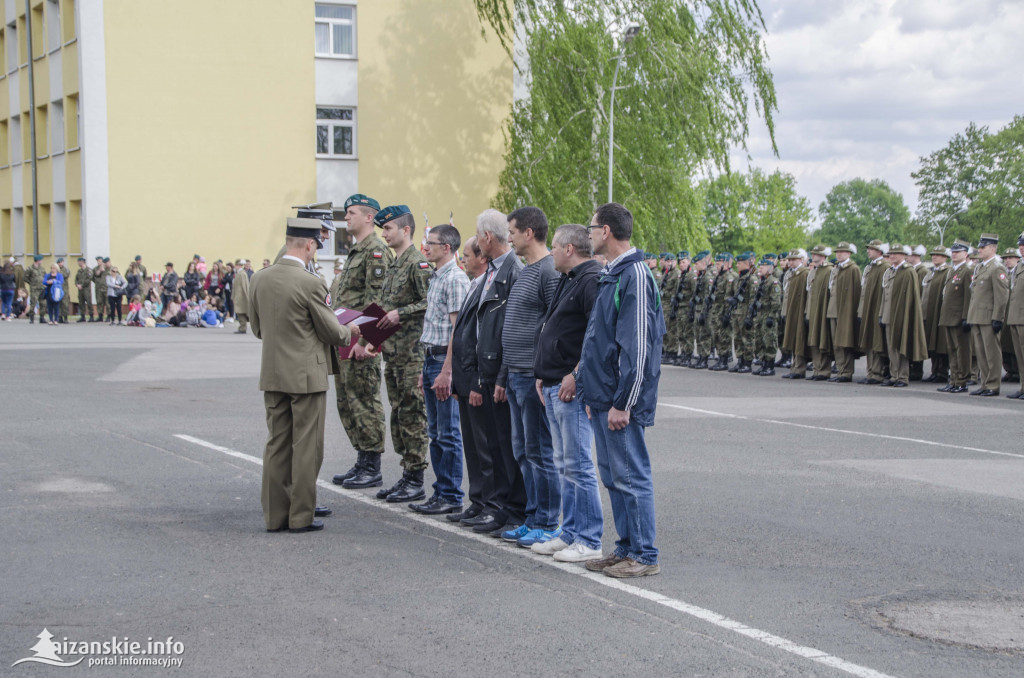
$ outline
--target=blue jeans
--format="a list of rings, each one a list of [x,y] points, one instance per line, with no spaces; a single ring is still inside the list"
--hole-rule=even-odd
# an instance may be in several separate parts
[[[553,445],[556,467],[562,476],[562,540],[570,545],[578,541],[590,548],[600,548],[603,529],[603,515],[595,468],[591,457],[592,429],[584,407],[578,400],[564,402],[558,398],[559,386],[543,387],[547,416]]]
[[[60,306],[60,301],[53,301],[48,295],[46,299],[47,311],[47,317],[50,322],[59,322]]]
[[[12,308],[12,304],[15,293],[15,290],[2,290],[0,293],[0,302],[2,302],[2,310],[0,310],[0,315],[8,316],[13,314]]]
[[[608,490],[616,530],[619,536],[616,542],[615,554],[620,557],[627,557],[644,564],[656,564],[659,551],[654,547],[655,533],[655,519],[652,475],[644,428],[632,421],[622,430],[614,431],[608,430],[608,411],[592,410],[592,422],[599,470],[602,482]]]
[[[536,390],[536,380],[532,373],[509,372],[506,390],[511,411],[513,452],[523,474],[527,498],[526,512],[526,524],[533,529],[555,530],[558,526],[561,506],[559,473],[555,465],[551,436],[545,411]]]
[[[451,396],[446,401],[439,401],[431,389],[434,381],[441,371],[444,361],[444,356],[433,356],[427,355],[424,360],[423,371],[423,391],[428,424],[429,448],[431,463],[436,479],[433,485],[434,494],[451,503],[462,503],[463,497],[461,486],[463,473],[462,442],[458,404]]]

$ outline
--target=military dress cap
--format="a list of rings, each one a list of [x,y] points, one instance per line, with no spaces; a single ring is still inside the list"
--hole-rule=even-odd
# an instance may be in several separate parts
[[[924,256],[927,252],[926,248],[920,244],[915,246],[912,250],[912,254],[919,256]]]
[[[909,246],[898,243],[893,243],[890,247],[890,252],[892,253],[908,255],[908,256],[912,253],[912,249]]]
[[[999,237],[997,234],[981,234],[979,241],[978,248],[984,247],[990,245],[998,245]]]
[[[960,239],[956,239],[950,249],[953,252],[969,252],[971,248],[968,242]]]
[[[749,261],[752,257],[752,253],[748,252],[741,252],[736,258],[736,262],[742,262]]]
[[[828,256],[828,253],[826,253],[826,248],[823,244],[818,244],[811,249],[810,254],[813,255]]]
[[[807,257],[807,253],[803,248],[799,248],[790,251],[787,256],[787,259],[799,259]]]
[[[710,251],[707,250],[703,250],[694,255],[693,260],[694,263],[698,262],[702,260],[710,255]]]
[[[379,210],[373,221],[375,226],[382,227],[387,223],[405,214],[411,214],[410,208],[406,205],[394,205],[383,208]]]
[[[110,262],[110,258],[108,257],[103,257],[103,263],[108,263]]]
[[[715,262],[723,261],[725,260],[724,253],[719,253],[715,254],[714,259]]]
[[[136,255],[134,259],[136,261],[141,261],[142,258],[141,255]]]
[[[286,222],[286,236],[314,239],[317,243],[317,249],[322,249],[324,245],[320,238],[321,230],[321,220],[310,218],[293,218],[289,217]]]
[[[664,260],[671,261],[675,261],[677,257],[676,256],[675,254],[670,252],[665,252],[667,253],[663,253],[661,258]]]
[[[677,256],[678,260],[690,259],[690,252],[686,250],[682,250],[677,253]]]
[[[354,205],[355,205],[368,207],[380,212],[380,205],[378,201],[370,197],[363,194],[355,194],[347,198],[344,204],[344,209]]]
[[[77,261],[83,263],[87,262],[87,259],[84,257],[78,257]]]
[[[41,255],[37,254],[33,256],[33,261],[39,262],[37,261],[42,261],[44,257]]]
[[[298,211],[296,217],[306,219],[319,219],[322,227],[334,232],[336,228],[333,222],[333,218],[334,210],[331,202],[323,202],[312,204],[291,206]]]
[[[885,245],[882,241],[878,239],[874,239],[867,243],[867,247],[873,249],[880,251],[884,251]]]
[[[1003,254],[1003,258],[1022,258],[1017,248],[1007,248]]]
[[[932,249],[930,254],[933,256],[942,256],[949,257],[949,251],[945,248],[939,245]]]

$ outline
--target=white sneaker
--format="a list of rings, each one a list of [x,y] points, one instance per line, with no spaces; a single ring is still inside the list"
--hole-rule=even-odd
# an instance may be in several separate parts
[[[599,559],[604,556],[600,548],[594,549],[587,547],[581,542],[577,541],[563,550],[554,553],[554,560],[562,562],[582,562]]]
[[[569,545],[559,537],[545,542],[538,542],[531,544],[530,549],[534,552],[543,555],[552,555],[569,547]]]

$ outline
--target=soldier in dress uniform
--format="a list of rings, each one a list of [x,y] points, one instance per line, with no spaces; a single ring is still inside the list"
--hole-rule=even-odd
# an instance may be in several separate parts
[[[939,325],[939,318],[941,310],[942,292],[949,269],[948,261],[949,251],[940,245],[931,250],[932,267],[922,279],[922,310],[927,344],[931,365],[931,374],[922,381],[933,383],[946,383],[948,379],[948,360],[945,333]]]
[[[381,307],[389,313],[377,323],[379,328],[386,329],[400,324],[401,328],[379,348],[384,356],[384,378],[391,407],[390,430],[395,451],[402,457],[403,476],[392,487],[380,489],[376,496],[390,503],[408,503],[424,498],[423,473],[427,465],[428,446],[426,408],[419,381],[423,370],[423,355],[420,340],[427,303],[427,294],[432,268],[420,250],[412,245],[416,221],[406,205],[384,207],[374,218],[374,225],[382,228],[384,239],[395,252],[396,258],[387,270],[381,296]],[[379,473],[380,456],[373,462]]]
[[[689,367],[697,369],[703,369],[707,367],[709,354],[711,349],[705,307],[710,304],[710,294],[714,276],[710,266],[711,262],[711,255],[709,251],[705,250],[698,253],[693,260],[693,266],[695,270],[695,282],[694,293],[688,305],[688,318],[693,326],[694,340],[696,352],[689,362]]]
[[[811,260],[807,276],[805,316],[807,320],[807,344],[813,368],[813,375],[808,379],[814,381],[826,381],[831,377],[832,349],[827,311],[828,297],[828,285],[833,265],[828,260],[832,253],[832,249],[822,245],[817,245],[811,251]]]
[[[243,259],[239,259],[236,263],[236,273],[233,285],[232,299],[234,304],[235,315],[238,325],[235,334],[245,334],[249,316],[249,302],[250,280],[244,268],[247,262]]]
[[[937,390],[941,392],[958,393],[967,392],[967,382],[969,377],[972,359],[970,328],[966,320],[970,299],[970,286],[971,270],[968,261],[970,247],[968,243],[958,238],[949,249],[952,263],[947,273],[942,289],[939,316],[939,325],[945,337],[950,374],[949,383]]]
[[[750,302],[754,297],[760,282],[759,276],[754,269],[755,253],[747,251],[737,256],[737,278],[734,284],[732,296],[727,299],[736,349],[737,363],[728,368],[728,372],[747,373],[751,371],[754,358],[755,346],[753,329],[747,327],[745,322]]]
[[[919,244],[911,247],[911,253],[907,258],[907,265],[911,267],[917,277],[920,292],[924,277],[928,274],[930,269],[922,263],[922,257],[928,253],[926,249],[923,245]],[[921,381],[923,376],[923,361],[912,361],[910,365],[910,381]]]
[[[1021,257],[1024,256],[1024,231],[1017,238],[1018,252],[1018,262],[1009,273],[1009,292],[1006,322],[1006,330],[1010,333],[1018,368],[1020,387],[1016,392],[1007,395],[1008,398],[1024,400],[1024,264]]]
[[[677,253],[678,266],[680,271],[680,277],[678,285],[671,300],[670,321],[675,333],[672,338],[676,341],[668,344],[674,353],[672,364],[678,366],[688,366],[693,356],[695,339],[694,330],[694,323],[690,314],[690,303],[695,292],[697,279],[697,272],[691,265],[691,259],[689,251],[684,250]]]
[[[1009,293],[1009,284],[1007,271],[997,258],[998,235],[984,233],[980,238],[978,248],[982,260],[974,270],[971,283],[971,295],[966,322],[971,326],[973,349],[978,361],[979,388],[970,395],[987,396],[999,395],[1002,353],[998,335],[1003,329]]]
[[[729,366],[733,343],[732,320],[732,310],[728,300],[735,295],[735,284],[739,276],[733,268],[733,255],[729,252],[722,252],[719,256],[719,271],[717,275],[710,316],[713,348],[717,357],[716,362],[708,367],[710,371],[726,371]]]
[[[867,247],[869,262],[865,267],[862,277],[862,287],[858,317],[860,318],[859,341],[860,351],[867,356],[867,376],[857,383],[873,385],[880,384],[885,380],[885,365],[882,358],[887,354],[885,337],[878,323],[882,294],[882,280],[884,273],[892,265],[883,257],[889,250],[887,245],[876,239],[871,241]]]
[[[766,257],[759,262],[759,272],[760,280],[757,291],[749,306],[746,320],[747,328],[754,332],[755,342],[755,355],[761,362],[760,370],[750,372],[759,376],[775,376],[775,362],[778,351],[778,328],[781,318],[782,296],[782,282],[773,274],[775,261]]]
[[[925,338],[918,278],[906,259],[913,250],[908,246],[895,243],[890,248],[890,267],[885,270],[882,279],[882,293],[878,321],[884,333],[890,362],[891,378],[884,380],[882,386],[907,387],[910,379],[910,362],[924,359],[927,355],[927,343]]]
[[[334,475],[332,483],[351,489],[381,486],[383,481],[380,471],[380,460],[385,448],[385,427],[384,410],[381,401],[381,358],[374,352],[368,352],[362,341],[353,347],[349,359],[342,361],[335,379],[337,409],[344,428],[358,456],[354,464],[346,473]],[[344,205],[347,232],[355,241],[349,249],[344,269],[332,280],[333,307],[361,310],[372,303],[380,304],[387,267],[394,261],[394,256],[375,231],[373,219],[381,208],[376,200],[363,194],[349,196]]]
[[[789,358],[790,372],[782,376],[787,379],[805,379],[808,356],[807,335],[808,326],[805,315],[807,304],[807,280],[808,272],[806,251],[802,249],[791,250],[787,256],[788,267],[786,273],[783,292],[783,303],[784,331],[782,343],[783,355]]]
[[[316,250],[322,247],[319,219],[288,218],[286,234],[286,253],[278,263],[257,273],[251,281],[251,322],[254,335],[263,340],[259,389],[264,392],[268,436],[264,452],[261,500],[267,532],[309,532],[323,529],[323,522],[314,520],[317,478],[322,462],[328,374],[334,371],[338,361],[333,346],[346,345],[360,333],[356,325],[341,326],[332,311],[330,294],[321,279],[306,270]]]
[[[829,293],[826,313],[829,323],[831,344],[835,357],[837,373],[827,380],[834,383],[848,383],[852,380],[856,355],[859,346],[858,315],[861,300],[862,282],[860,269],[851,258],[851,254],[856,254],[856,244],[841,242],[835,249],[836,262],[830,274],[828,283]]]
[[[81,323],[86,321],[86,315],[88,312],[89,321],[93,321],[93,310],[91,304],[91,294],[92,272],[87,265],[87,260],[83,257],[78,257],[78,270],[75,276],[75,284],[77,291],[77,299],[80,318],[77,322]]]
[[[1005,373],[1002,377],[1002,382],[1016,382],[1020,377],[1018,365],[1014,352],[1011,331],[1000,332],[1000,342],[1002,350],[1002,362]],[[1016,247],[1005,249],[1002,256],[1002,263],[1012,277],[1012,272],[1020,261],[1020,253]],[[1007,321],[1004,317],[1004,328]]]

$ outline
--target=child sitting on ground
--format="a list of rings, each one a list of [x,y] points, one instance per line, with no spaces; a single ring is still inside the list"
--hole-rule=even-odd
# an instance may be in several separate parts
[[[125,321],[126,325],[133,326],[142,326],[140,319],[140,312],[142,308],[141,297],[140,295],[134,295],[129,302],[129,309]]]

